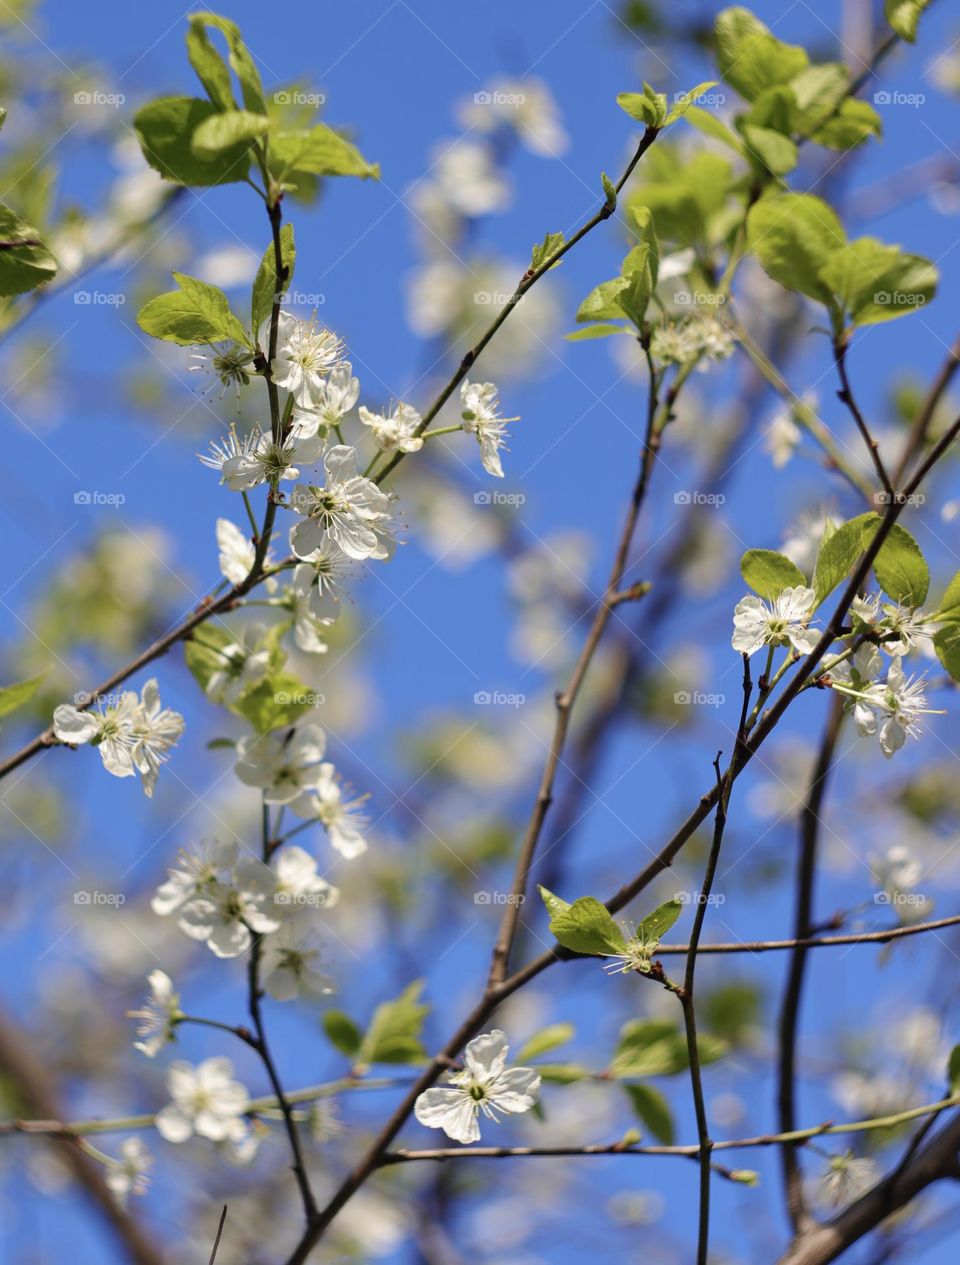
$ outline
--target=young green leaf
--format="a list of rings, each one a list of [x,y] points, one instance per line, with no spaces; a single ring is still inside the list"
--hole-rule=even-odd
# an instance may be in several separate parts
[[[315,693],[298,678],[285,671],[274,671],[230,708],[246,719],[257,733],[262,735],[274,730],[288,727],[314,707]]]
[[[651,1076],[675,1075],[686,1070],[688,1066],[688,1056],[685,1036],[670,1019],[640,1019],[630,1021],[622,1028],[609,1072],[616,1079],[628,1079]],[[705,1033],[697,1039],[701,1063],[714,1062],[726,1052],[726,1042]]]
[[[532,1059],[549,1052],[571,1041],[575,1035],[575,1027],[569,1023],[558,1023],[546,1027],[529,1039],[518,1052],[516,1058],[517,1063],[523,1064]]]
[[[655,92],[648,83],[644,83],[644,91],[640,93],[621,93],[617,95],[617,105],[632,118],[650,127],[659,128],[664,125],[667,113],[667,104],[665,94]]]
[[[536,244],[532,248],[530,268],[531,272],[536,271],[562,247],[565,241],[563,232],[546,233],[542,243]],[[558,261],[550,266],[555,268],[562,261]]]
[[[745,581],[758,595],[769,600],[775,599],[787,588],[807,585],[806,578],[796,565],[784,555],[774,551],[762,549],[750,549],[742,556],[740,564],[741,575]]]
[[[36,229],[23,221],[5,204],[0,203],[0,238],[5,243],[0,252],[0,296],[9,296],[27,292],[53,279],[58,269],[57,261],[40,237]]]
[[[933,263],[923,257],[902,252],[899,247],[887,245],[873,238],[863,237],[850,242],[832,252],[821,270],[821,276],[856,325],[865,325],[889,321],[918,310],[935,296],[939,273]]]
[[[147,302],[138,315],[138,323],[145,332],[157,338],[185,345],[231,340],[243,343],[248,342],[246,333],[241,323],[231,311],[226,296],[218,288],[196,278],[175,272],[173,276],[179,286],[179,290],[162,294]]]
[[[357,176],[363,178],[379,178],[380,171],[379,164],[371,164],[364,158],[356,147],[325,124],[318,123],[306,130],[277,132],[270,137],[270,168],[278,180],[295,179],[297,171],[320,176]]]
[[[614,183],[610,179],[605,172],[601,172],[601,181],[605,199],[605,206],[607,210],[612,211],[616,208],[618,195]]]
[[[687,92],[681,93],[675,97],[673,106],[664,119],[663,126],[666,127],[684,117],[692,105],[705,93],[717,85],[717,81],[705,81]]]
[[[929,588],[929,570],[918,543],[907,530],[898,524],[894,524],[882,545],[874,562],[874,571],[881,588],[896,601],[912,607],[920,606],[926,598]]]
[[[581,897],[566,909],[553,914],[550,921],[550,931],[562,946],[576,953],[601,955],[618,954],[625,950],[625,941],[622,931],[602,902],[592,897]]]
[[[931,0],[884,0],[884,13],[891,27],[901,38],[909,42],[915,42],[920,17],[929,4]]]
[[[0,717],[7,716],[27,704],[34,695],[47,674],[41,673],[16,683],[0,687]]]
[[[683,903],[675,897],[660,905],[653,912],[642,919],[637,928],[637,938],[645,943],[655,941],[659,942],[675,924],[681,915],[683,908]]]
[[[787,289],[794,290],[829,305],[833,297],[833,290],[823,279],[821,274],[832,253],[847,243],[840,220],[829,205],[814,195],[783,193],[764,197],[752,208],[748,216],[748,246],[756,255],[766,272]]]
[[[834,590],[849,573],[854,563],[860,558],[881,521],[876,513],[871,512],[859,516],[841,525],[828,536],[824,537],[819,548],[815,565],[813,583],[818,605]]]
[[[288,223],[282,226],[280,235],[282,264],[284,268],[284,278],[282,284],[278,283],[274,244],[269,244],[260,263],[252,288],[251,308],[252,330],[255,338],[263,322],[270,315],[276,294],[289,288],[293,277],[296,254],[293,225]]]
[[[715,22],[716,58],[721,77],[747,101],[752,102],[764,91],[773,86],[787,83],[806,67],[810,59],[802,47],[785,44],[774,37],[766,26],[745,7],[731,7],[720,13]]]
[[[213,104],[220,110],[233,110],[235,106],[229,70],[221,55],[210,40],[202,16],[194,14],[190,18],[186,38],[189,61]]]
[[[398,1064],[414,1064],[426,1061],[427,1055],[420,1039],[424,1020],[430,1009],[429,1005],[419,1001],[424,981],[415,981],[395,1000],[383,1003],[377,1007],[357,1054],[357,1061],[361,1064],[385,1063]]]
[[[665,1145],[673,1145],[675,1136],[674,1123],[671,1109],[664,1095],[651,1085],[628,1084],[624,1087],[636,1115],[656,1140]]]
[[[363,1035],[359,1027],[346,1013],[336,1010],[328,1010],[323,1017],[323,1026],[325,1034],[335,1049],[352,1059],[358,1054],[363,1040]]]
[[[871,135],[882,135],[882,123],[879,115],[872,105],[859,99],[847,97],[841,104],[837,112],[812,134],[811,138],[815,143],[833,149],[843,151],[855,148]]]
[[[240,34],[239,29],[235,23],[214,13],[208,11],[191,14],[191,30],[204,24],[219,30],[226,40],[230,65],[240,84],[243,103],[246,109],[254,113],[265,114],[267,110],[261,79],[255,63]],[[217,92],[223,95],[223,80],[220,72],[213,72]],[[233,99],[228,80],[226,85],[228,99],[220,108],[233,108]],[[211,72],[211,64],[208,58],[204,60],[205,73],[209,76]],[[191,58],[191,62],[209,92],[210,88]]]
[[[146,161],[166,179],[187,186],[209,186],[245,180],[248,173],[250,157],[249,146],[243,143],[210,157],[195,154],[191,144],[192,135],[205,121],[219,113],[216,106],[202,99],[185,97],[169,97],[156,100],[141,108],[134,117],[134,126]]]
[[[263,137],[270,128],[270,120],[265,116],[246,111],[233,110],[209,116],[196,128],[191,139],[191,146],[194,154],[205,159],[217,156],[240,145],[247,145]]]
[[[570,909],[570,904],[557,896],[541,885],[537,885],[542,900],[551,919],[557,915]]]

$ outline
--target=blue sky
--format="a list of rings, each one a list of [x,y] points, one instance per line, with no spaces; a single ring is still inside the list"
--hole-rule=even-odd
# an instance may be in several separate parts
[[[405,283],[419,256],[406,199],[439,142],[459,135],[454,106],[498,75],[536,74],[550,84],[571,143],[557,162],[519,151],[511,157],[512,206],[479,227],[483,243],[521,267],[545,231],[575,228],[597,205],[601,170],[618,174],[628,153],[632,127],[614,100],[645,77],[670,94],[709,77],[709,64],[690,59],[669,65],[629,32],[605,3],[455,5],[438,0],[273,7],[223,2],[218,10],[238,22],[269,86],[299,78],[326,93],[325,119],[350,126],[366,156],[383,164],[381,182],[332,181],[317,209],[290,208],[298,235],[297,285],[324,294],[322,316],[345,338],[366,399],[406,398],[425,406],[442,377],[424,374],[425,350],[406,324]],[[5,454],[16,494],[0,506],[5,541],[3,637],[20,641],[22,612],[44,584],[45,567],[107,527],[162,524],[176,542],[171,567],[184,609],[217,577],[213,520],[237,508],[193,457],[204,415],[185,376],[166,426],[136,418],[109,382],[149,354],[134,324],[135,297],[121,307],[76,305],[69,291],[47,307],[32,333],[56,349],[61,384],[48,428],[5,418]],[[621,375],[606,343],[564,344],[579,298],[616,268],[625,248],[622,230],[597,230],[548,280],[556,293],[560,322],[536,375],[503,389],[505,412],[524,418],[512,433],[504,490],[524,493],[523,524],[535,539],[573,528],[595,540],[590,583],[600,585],[633,478],[645,402],[635,380]],[[500,632],[511,611],[502,564],[494,555],[459,576],[437,565],[412,531],[394,563],[362,584],[358,606],[371,625],[365,658],[378,699],[377,724],[345,743],[352,759],[400,788],[409,773],[396,732],[423,734],[441,709],[466,709],[479,688],[535,695],[556,682],[513,659]],[[686,602],[662,637],[698,641],[710,657],[708,688],[727,694],[727,710],[666,745],[651,724],[622,729],[608,754],[571,864],[569,897],[589,888],[603,895],[636,867],[631,859],[660,844],[710,779],[712,753],[730,740],[740,665],[728,646],[729,617],[741,585],[732,567],[728,582],[703,602]],[[226,768],[222,754],[204,750],[212,722],[192,681],[172,658],[157,666],[165,699],[188,717],[188,735],[177,757],[178,779],[148,805],[134,785],[101,777],[91,752],[63,761],[72,814],[85,837],[84,870],[125,871],[131,884],[150,888],[182,844],[183,785],[201,797]],[[124,5],[95,0],[81,7],[55,0],[42,6],[24,41],[71,72],[78,54],[102,64],[104,82],[134,105],[154,95],[196,90],[183,48],[184,12],[178,4]],[[870,416],[885,418],[891,381],[902,370],[929,379],[956,333],[951,300],[960,264],[956,221],[921,202],[847,229],[872,233],[933,257],[942,269],[941,298],[926,311],[857,337],[850,366]],[[881,76],[884,89],[927,96],[922,108],[882,108],[885,143],[866,147],[848,175],[854,191],[954,142],[957,104],[930,86],[926,67],[958,34],[944,5],[924,22],[921,45],[891,59]],[[872,950],[815,960],[808,985],[808,1032],[828,1032],[857,1008],[872,1023],[891,994],[907,1003],[943,946],[916,946],[883,976]],[[776,548],[793,515],[816,498],[822,478],[813,467],[776,474],[755,445],[736,467],[719,529],[746,545]],[[77,1261],[114,1260],[94,1221],[71,1206],[56,1214],[18,1175],[10,1175],[8,1200],[19,1203],[0,1261],[54,1258],[68,1241]],[[266,244],[265,216],[251,192],[238,186],[189,195],[179,226],[193,255],[240,242],[259,254]],[[454,948],[438,941],[433,951],[431,1041],[444,1039],[485,968],[494,924],[488,916],[472,924]],[[594,1031],[609,1045],[624,1014],[605,1012],[592,963],[545,975],[536,992],[548,1019],[573,1019],[584,1031],[576,1055],[588,1059]],[[7,938],[25,968],[5,979],[3,997],[27,1023],[37,982],[84,950],[69,938],[47,957],[64,924],[60,911]],[[750,1157],[765,1177],[759,1194],[716,1183],[717,1248],[743,1252],[745,1219],[761,1216],[782,1233],[774,1156]],[[695,1174],[664,1163],[638,1174],[627,1159],[589,1172],[593,1189],[655,1184],[669,1201],[663,1252],[688,1228]],[[102,146],[63,141],[63,196],[93,208],[114,174]],[[668,451],[657,477],[659,496],[642,529],[643,548],[667,549],[682,513],[672,495],[691,481],[689,461]],[[306,1022],[282,1014],[276,1021],[291,1084],[337,1072],[338,1064]],[[781,895],[764,894],[719,911],[715,937],[783,935],[790,906]],[[807,42],[823,56],[837,56],[834,34],[812,6],[756,5],[781,38]],[[792,384],[799,393],[815,385],[826,421],[845,427],[821,338],[796,364]],[[377,957],[354,977],[348,1009],[361,1016],[402,980]],[[746,809],[764,770],[753,770],[735,792],[734,848],[745,854],[770,825]],[[948,527],[935,520],[911,525],[934,564],[936,590],[958,566]],[[802,1119],[816,1120],[839,1110],[815,1079],[804,1085]],[[819,898],[824,912],[850,904],[849,874],[825,878]],[[801,703],[789,728],[808,737],[820,727],[824,701],[816,696]],[[855,751],[844,764],[843,791],[878,773],[875,760]],[[162,1173],[147,1211],[160,1226],[179,1199]],[[81,489],[123,493],[121,509],[76,507],[72,498]],[[737,382],[724,369],[701,388],[711,409]],[[693,1136],[685,1086],[674,1089],[681,1137]],[[779,985],[779,967],[765,960],[736,968]],[[931,1263],[953,1259],[947,1236],[915,1257]],[[955,716],[936,726],[944,750],[958,739]],[[207,1036],[190,1039],[187,1057],[221,1051]],[[90,1103],[77,1089],[76,1110],[122,1110],[122,1103]],[[227,1015],[236,998],[214,986],[209,1001]],[[550,1244],[543,1259],[572,1261],[576,1249]],[[829,492],[839,513],[856,509],[834,481]],[[738,1071],[761,1079],[764,1110],[773,1093],[763,1070]],[[117,274],[105,273],[85,284],[111,291]],[[792,829],[771,836],[792,858]],[[864,851],[862,834],[836,825],[838,833]],[[476,460],[466,474],[482,489],[488,484]],[[623,1259],[613,1239],[595,1259]],[[61,753],[44,757],[45,775]],[[793,187],[811,187],[803,171]]]

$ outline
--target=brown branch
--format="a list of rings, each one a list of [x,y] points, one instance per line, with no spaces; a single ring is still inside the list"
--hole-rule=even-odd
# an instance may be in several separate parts
[[[839,399],[848,409],[867,448],[876,473],[888,498],[894,496],[894,485],[879,453],[879,444],[871,433],[853,392],[848,373],[846,359],[848,344],[845,336],[840,336],[834,342],[834,357],[841,383],[841,388],[837,393]]]
[[[779,1059],[778,1068],[778,1124],[782,1133],[794,1130],[796,1123],[795,1083],[798,1027],[808,949],[803,941],[809,938],[813,929],[813,897],[822,810],[844,715],[842,698],[836,695],[832,700],[818,757],[803,806],[800,822],[800,845],[797,863],[794,932],[797,943],[792,952],[782,1000],[778,1026]],[[803,1177],[796,1145],[783,1146],[781,1154],[784,1189],[789,1220],[795,1233],[810,1223],[803,1187]]]

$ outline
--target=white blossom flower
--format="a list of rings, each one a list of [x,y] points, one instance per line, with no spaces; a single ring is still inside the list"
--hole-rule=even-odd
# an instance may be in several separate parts
[[[225,466],[239,458],[249,458],[256,449],[262,438],[262,433],[257,426],[248,435],[239,436],[234,425],[221,440],[209,441],[209,455],[197,454],[202,464],[218,472],[221,476],[221,482],[225,482],[224,473]]]
[[[879,1180],[879,1170],[873,1160],[863,1157],[855,1157],[851,1150],[831,1157],[826,1170],[822,1177],[823,1194],[828,1203],[837,1207],[846,1205],[855,1201]]]
[[[300,922],[286,925],[266,943],[261,960],[263,986],[268,995],[278,1001],[287,1001],[299,998],[316,999],[336,993],[336,984],[332,977],[322,970],[322,953],[313,945],[310,933]]]
[[[312,613],[320,620],[326,623],[334,622],[339,616],[341,600],[345,594],[343,582],[352,575],[354,569],[353,562],[331,538],[325,537],[319,548],[309,555],[308,559],[295,567],[293,574],[293,586],[299,596],[308,598]]]
[[[219,517],[216,521],[216,538],[219,551],[219,567],[222,575],[233,585],[241,584],[249,575],[255,559],[255,547],[251,539],[229,520]]]
[[[134,691],[124,691],[114,706],[83,711],[72,705],[59,705],[54,712],[53,727],[57,740],[73,746],[91,743],[98,748],[104,766],[113,776],[124,777],[140,774],[146,796],[152,796],[160,766],[183,732],[183,715],[161,707],[157,682],[151,679],[145,683],[139,699]]]
[[[693,317],[683,322],[658,327],[652,335],[650,349],[655,360],[662,364],[673,363],[682,365],[698,361],[698,370],[708,370],[710,361],[721,361],[728,358],[733,352],[736,340],[733,332],[715,316],[702,317]]]
[[[322,395],[315,407],[303,408],[295,406],[291,421],[303,436],[325,434],[328,429],[339,426],[344,418],[355,405],[359,396],[359,380],[352,375],[352,364],[344,359],[333,368],[323,384]]]
[[[540,1076],[534,1069],[521,1067],[505,1068],[508,1049],[505,1034],[498,1029],[470,1040],[465,1050],[464,1069],[447,1077],[452,1088],[430,1088],[419,1095],[415,1104],[415,1118],[426,1127],[442,1129],[450,1138],[465,1144],[475,1142],[480,1138],[478,1118],[481,1111],[491,1121],[498,1122],[498,1113],[517,1114],[530,1110],[539,1099]]]
[[[904,745],[907,737],[918,738],[922,730],[919,719],[923,715],[944,713],[926,707],[925,676],[905,678],[900,657],[891,661],[885,682],[876,682],[861,688],[834,683],[834,688],[856,700],[860,705],[855,710],[855,718],[858,730],[862,736],[877,735],[884,756],[889,758]]]
[[[468,218],[474,218],[502,210],[508,205],[510,198],[509,186],[496,163],[492,146],[483,141],[445,140],[438,144],[431,169],[433,178],[431,185],[439,190],[443,199],[459,214]]]
[[[852,657],[834,665],[826,664],[824,668],[825,674],[829,675],[832,683],[841,682],[841,688],[851,689],[855,695],[873,683],[882,670],[883,661],[876,648],[872,643],[866,642],[859,646]],[[855,724],[860,733],[872,732],[873,712],[869,705],[863,698],[852,697]]]
[[[154,1161],[143,1141],[135,1136],[124,1140],[120,1147],[120,1159],[111,1161],[105,1176],[106,1184],[120,1205],[124,1208],[130,1195],[143,1196],[147,1191],[149,1184],[148,1174]]]
[[[238,848],[235,842],[222,843],[214,841],[202,845],[194,852],[180,852],[178,867],[168,870],[168,877],[158,889],[151,901],[151,909],[159,916],[166,916],[176,912],[192,899],[217,883],[227,881],[237,862]]]
[[[326,745],[326,735],[321,725],[311,722],[304,722],[288,730],[272,732],[262,736],[251,735],[240,740],[237,750],[240,757],[235,767],[236,774],[244,784],[262,790],[265,802],[286,805],[299,816],[308,817],[314,815],[310,795],[323,778],[321,763]]]
[[[781,646],[789,643],[797,652],[806,654],[813,650],[820,636],[807,625],[816,604],[816,595],[812,589],[802,586],[785,588],[769,606],[756,595],[745,596],[736,606],[734,613],[733,649],[750,656],[764,645]]]
[[[221,385],[224,390],[232,386],[239,398],[240,387],[249,385],[251,372],[254,358],[252,352],[241,344],[231,342],[222,345],[219,349],[210,346],[206,352],[192,353],[191,358],[199,363],[190,366],[188,371],[212,375]]]
[[[491,476],[500,478],[504,477],[499,451],[503,447],[507,422],[520,420],[516,418],[505,419],[499,416],[498,388],[492,383],[472,383],[465,379],[461,386],[462,427],[464,431],[475,435],[480,445],[482,466]]]
[[[481,132],[493,132],[500,128],[512,129],[528,150],[542,157],[557,157],[567,150],[568,138],[561,124],[556,103],[546,83],[535,77],[525,77],[519,80],[498,78],[491,82],[489,91],[478,93],[461,105],[458,116],[465,129]]]
[[[901,604],[883,603],[882,608],[885,616],[878,627],[881,632],[891,631],[898,633],[894,639],[884,635],[880,643],[882,649],[891,656],[901,657],[916,649],[929,658],[934,657],[933,638],[941,625],[929,613],[917,608],[906,607]]]
[[[340,359],[343,349],[342,341],[330,330],[318,325],[315,321],[303,322],[289,313],[280,312],[276,356],[271,365],[272,378],[277,387],[290,392],[301,409],[315,409],[323,403],[325,380]],[[260,334],[261,345],[266,349],[269,341],[269,322],[265,322]]]
[[[344,445],[338,445],[328,450],[324,458],[326,477],[324,487],[298,483],[291,498],[291,504],[302,520],[290,530],[290,545],[300,559],[308,559],[328,537],[349,557],[356,560],[389,557],[391,538],[391,500],[372,481],[358,474],[356,449]]]
[[[375,413],[363,406],[359,407],[358,414],[361,423],[370,428],[375,442],[380,450],[386,453],[402,452],[411,453],[421,450],[424,440],[414,433],[422,420],[420,414],[409,405],[400,401],[389,415]]]
[[[349,801],[344,798],[341,784],[331,763],[325,762],[320,767],[320,778],[314,787],[311,801],[312,809],[324,826],[332,846],[346,858],[353,859],[367,850],[366,832],[369,828],[369,820],[361,808],[367,797],[361,796]]]
[[[299,846],[291,845],[281,851],[275,863],[276,886],[273,898],[275,905],[285,907],[280,913],[294,915],[306,909],[331,908],[338,903],[340,891],[319,875],[316,859]]]
[[[169,1143],[182,1143],[194,1134],[215,1141],[225,1140],[235,1129],[235,1123],[247,1110],[249,1098],[246,1088],[233,1078],[233,1066],[229,1058],[217,1057],[207,1059],[195,1066],[183,1060],[173,1061],[168,1071],[167,1085],[172,1101],[157,1114],[155,1124],[160,1135]]]
[[[134,1048],[152,1059],[162,1048],[176,1039],[176,1029],[183,1015],[180,1005],[180,995],[174,990],[172,982],[167,974],[158,969],[151,972],[147,977],[150,988],[150,992],[142,1008],[128,1013],[128,1017],[139,1020],[136,1031],[139,1040],[134,1042]]]
[[[225,461],[222,467],[222,481],[233,491],[249,491],[266,482],[289,481],[299,477],[300,467],[317,464],[323,454],[324,442],[318,435],[307,435],[292,429],[278,445],[269,434],[261,434],[241,452]]]
[[[265,628],[260,624],[251,624],[242,629],[238,640],[221,647],[208,647],[216,666],[208,678],[206,692],[210,698],[227,706],[233,706],[260,684],[268,674],[271,664],[271,650],[265,642]]]
[[[764,432],[764,447],[770,456],[774,469],[781,469],[787,465],[794,453],[801,439],[801,431],[788,410],[782,410],[776,414]]]
[[[909,848],[903,845],[893,845],[882,855],[873,855],[869,858],[871,876],[878,890],[880,901],[893,905],[900,922],[917,921],[927,916],[932,910],[932,903],[914,892],[925,873],[920,862]]]
[[[180,930],[190,938],[206,943],[216,957],[233,958],[241,955],[249,948],[254,933],[260,935],[276,931],[281,924],[273,899],[276,888],[276,878],[270,867],[253,857],[240,859],[227,881],[215,880],[207,884],[202,891],[181,907],[178,923]]]

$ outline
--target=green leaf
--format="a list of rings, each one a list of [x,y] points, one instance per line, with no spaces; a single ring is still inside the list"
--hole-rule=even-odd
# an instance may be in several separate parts
[[[953,680],[960,683],[960,626],[956,623],[950,623],[939,629],[934,635],[933,642],[935,651],[940,662]]]
[[[815,565],[813,583],[818,605],[847,577],[853,565],[862,555],[879,525],[880,519],[876,513],[871,512],[859,516],[843,524],[823,539],[819,548]]]
[[[920,606],[926,598],[929,588],[929,570],[918,543],[907,530],[898,524],[894,524],[884,541],[874,562],[874,571],[881,588],[896,601],[912,607]]]
[[[617,1079],[678,1074],[688,1068],[688,1056],[685,1036],[670,1019],[640,1019],[628,1022],[622,1029],[610,1068],[610,1074]],[[726,1042],[705,1033],[698,1038],[698,1051],[703,1064],[718,1060],[726,1051]]]
[[[775,175],[784,176],[796,167],[798,159],[798,149],[793,140],[777,131],[743,122],[738,125],[745,141],[748,154]]]
[[[632,118],[650,127],[658,128],[664,125],[667,114],[667,103],[665,94],[655,92],[649,84],[644,83],[644,93],[619,93],[616,98],[618,106]]]
[[[45,672],[15,683],[0,687],[0,717],[7,716],[20,708],[30,701],[45,678]]]
[[[516,1063],[522,1064],[543,1054],[547,1053],[572,1040],[575,1035],[575,1027],[569,1023],[558,1023],[546,1027],[529,1039],[516,1054]]]
[[[543,885],[538,885],[538,891],[551,919],[557,915],[570,909],[570,904],[547,889]]]
[[[548,1064],[536,1064],[536,1069],[542,1080],[549,1083],[564,1084],[569,1084],[584,1080],[590,1076],[590,1071],[581,1065],[573,1063]]]
[[[336,1010],[330,1010],[325,1013],[322,1021],[325,1034],[335,1049],[352,1059],[356,1057],[361,1047],[363,1035],[359,1027],[346,1013]]]
[[[772,600],[776,598],[787,588],[807,585],[806,578],[797,566],[786,556],[774,551],[762,549],[750,549],[741,557],[740,567],[741,575],[747,584],[761,597]]]
[[[775,38],[766,26],[745,7],[733,7],[720,12],[715,23],[716,58],[722,78],[746,100],[752,102],[769,87],[788,82],[807,66],[809,58],[802,47],[785,44]]]
[[[675,897],[657,907],[653,912],[642,919],[637,928],[637,938],[644,943],[649,943],[653,941],[660,941],[675,924],[681,915],[683,908],[683,903]]]
[[[855,98],[845,98],[835,115],[812,133],[811,138],[815,143],[832,149],[845,151],[854,148],[861,143],[870,135],[882,135],[882,124],[879,114],[869,103]]]
[[[618,277],[601,283],[593,289],[581,303],[575,318],[578,323],[599,320],[624,319],[626,315],[619,302],[619,296],[629,283],[626,278]]]
[[[827,304],[832,301],[832,289],[822,280],[821,271],[833,252],[847,244],[844,231],[837,215],[827,203],[812,195],[785,193],[762,198],[748,214],[748,246],[754,252],[767,273],[787,289],[798,291]]]
[[[220,110],[232,110],[235,106],[229,69],[218,51],[210,41],[203,18],[199,15],[191,15],[186,37],[188,59],[213,104]]]
[[[732,130],[713,113],[695,105],[690,105],[686,113],[687,121],[703,134],[713,139],[720,141],[742,157],[746,157],[746,150],[744,144]]]
[[[553,915],[550,921],[550,930],[562,946],[574,952],[586,954],[616,954],[624,951],[625,943],[622,931],[602,902],[590,896],[579,898],[568,908]]]
[[[885,244],[873,238],[863,237],[848,243],[832,252],[821,270],[821,277],[833,292],[844,311],[849,312],[855,325],[865,325],[889,321],[917,310],[935,296],[939,273],[933,263],[923,257],[902,252],[899,247]]]
[[[377,1007],[357,1054],[358,1061],[362,1064],[382,1063],[399,1064],[413,1064],[425,1062],[427,1055],[420,1039],[424,1020],[430,1009],[429,1005],[419,1001],[424,981],[415,981],[395,1000],[383,1003]]]
[[[231,340],[247,344],[247,335],[241,323],[231,311],[226,296],[218,288],[193,277],[175,272],[173,275],[180,289],[160,295],[147,302],[138,315],[138,323],[145,332],[155,337],[183,345]]]
[[[957,571],[949,583],[939,604],[935,617],[938,622],[951,624],[960,625],[960,571]]]
[[[265,114],[267,110],[261,78],[251,55],[243,41],[238,26],[228,19],[208,11],[191,14],[191,29],[202,24],[213,27],[221,32],[227,42],[230,65],[238,79],[245,108],[255,113]],[[233,104],[232,94],[227,80],[228,99],[220,108],[230,108]],[[223,88],[222,76],[217,75],[217,89],[222,92]],[[204,62],[207,75],[211,73],[209,60]],[[201,82],[209,90],[207,82],[201,74]],[[196,71],[200,74],[191,57],[191,63]],[[188,32],[188,50],[190,46],[190,36]]]
[[[236,638],[227,628],[207,622],[198,626],[184,642],[184,656],[187,667],[203,690],[207,691],[211,676],[223,666],[224,660],[222,653],[228,646],[236,644]]]
[[[673,1145],[675,1136],[674,1124],[671,1109],[664,1095],[651,1085],[625,1085],[624,1087],[636,1115],[655,1139],[665,1145]]]
[[[565,240],[563,232],[546,233],[542,243],[533,245],[529,272],[536,271],[563,246]],[[557,266],[562,261],[558,261],[551,265],[551,269]]]
[[[614,184],[604,171],[601,174],[601,181],[605,199],[605,206],[608,210],[612,211],[616,208],[618,195]]]
[[[915,42],[919,20],[922,14],[928,6],[930,0],[884,0],[884,13],[888,22],[895,32],[903,39],[909,42]]]
[[[701,95],[717,85],[717,81],[705,81],[694,88],[675,97],[673,105],[663,122],[664,128],[684,117],[690,108]]]
[[[379,164],[370,164],[361,154],[357,148],[325,124],[319,123],[310,128],[299,131],[277,132],[271,136],[269,151],[270,168],[278,180],[295,179],[298,172],[322,176],[357,176],[363,178],[379,178],[380,170]]]
[[[247,720],[258,734],[264,734],[276,729],[288,727],[303,715],[314,708],[316,695],[300,680],[288,672],[277,671],[270,674],[255,688],[246,694],[232,709]]]
[[[955,1045],[952,1049],[948,1060],[947,1079],[950,1094],[953,1095],[960,1093],[960,1045]]]
[[[206,120],[219,113],[216,106],[201,99],[185,97],[169,97],[154,101],[141,108],[134,117],[134,126],[146,161],[166,179],[188,186],[209,186],[245,180],[249,169],[249,147],[245,143],[208,158],[194,153],[191,144],[192,135]]]
[[[628,334],[635,337],[634,332],[622,325],[604,323],[592,325],[566,334],[565,338],[569,341],[583,341],[605,337],[615,334]]]
[[[0,296],[10,296],[30,291],[51,280],[57,272],[58,267],[56,259],[42,240],[37,230],[22,220],[5,204],[0,203],[0,239],[4,244],[0,251]]]
[[[244,111],[232,110],[223,113],[211,115],[196,128],[191,139],[191,146],[194,154],[205,159],[221,155],[239,145],[248,145],[264,136],[271,125],[267,116]]]
[[[789,86],[793,99],[792,131],[803,137],[810,136],[839,109],[849,89],[850,74],[847,68],[839,63],[823,63],[806,67],[791,79]]]
[[[251,305],[252,332],[255,338],[262,324],[271,313],[275,295],[289,288],[293,277],[296,254],[293,225],[288,223],[282,226],[280,234],[282,264],[284,269],[284,278],[282,284],[277,280],[275,250],[272,241],[265,251],[253,283]]]

